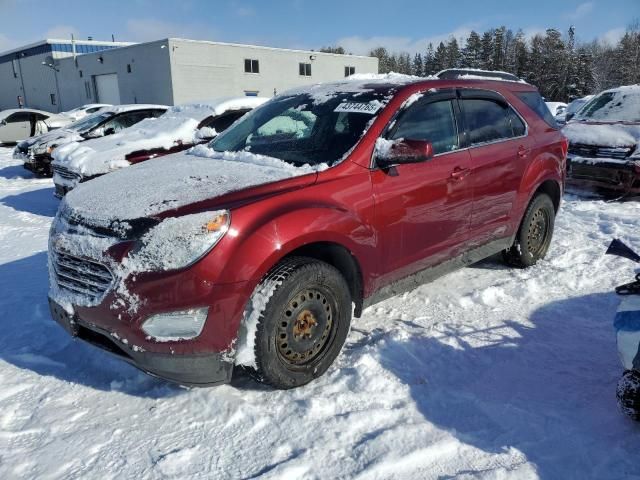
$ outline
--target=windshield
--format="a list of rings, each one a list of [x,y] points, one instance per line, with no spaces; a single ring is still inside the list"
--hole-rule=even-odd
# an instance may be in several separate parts
[[[358,142],[375,116],[384,106],[389,98],[388,91],[366,91],[337,93],[318,99],[306,93],[277,97],[251,112],[211,142],[209,146],[218,152],[229,151],[246,151],[276,158],[297,165],[317,165],[324,163],[331,165],[342,159],[345,154]]]
[[[108,119],[115,114],[112,112],[97,112],[78,121],[73,123],[65,128],[83,133],[88,131],[102,122]]]
[[[575,118],[578,120],[600,122],[640,122],[640,89],[634,89],[633,91],[625,90],[617,90],[604,92],[594,98],[581,109]]]

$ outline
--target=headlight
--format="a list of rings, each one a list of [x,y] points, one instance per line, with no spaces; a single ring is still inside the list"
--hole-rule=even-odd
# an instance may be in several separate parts
[[[190,339],[197,337],[202,331],[208,312],[208,308],[201,308],[182,311],[166,313],[154,315],[144,322],[142,326],[142,330],[151,337],[159,341],[174,341]]]
[[[140,240],[139,246],[130,253],[123,266],[131,272],[156,271],[163,271],[184,268],[196,262],[212,249],[221,239],[229,229],[230,221],[230,214],[227,210],[194,214],[166,219],[148,231]]]

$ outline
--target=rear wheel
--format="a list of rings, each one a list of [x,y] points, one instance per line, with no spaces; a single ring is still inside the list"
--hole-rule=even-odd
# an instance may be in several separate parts
[[[551,199],[547,194],[541,193],[535,196],[528,206],[517,234],[513,245],[510,249],[503,251],[503,259],[510,265],[521,268],[525,268],[533,265],[539,260],[545,257],[549,247],[553,234],[555,218],[555,209]]]
[[[640,421],[640,373],[633,370],[625,372],[625,373],[618,383],[617,390],[617,398],[619,406],[624,413],[636,421]]]
[[[254,348],[258,379],[277,388],[285,389],[301,386],[322,375],[337,357],[346,339],[351,319],[351,300],[348,285],[338,270],[326,263],[311,258],[297,257],[288,259],[276,267],[267,277],[268,282],[276,280],[277,284],[258,321]]]

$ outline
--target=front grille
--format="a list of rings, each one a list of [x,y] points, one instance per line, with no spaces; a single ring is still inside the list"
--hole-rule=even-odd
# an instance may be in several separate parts
[[[52,261],[57,284],[60,289],[89,297],[92,302],[99,302],[113,284],[113,276],[109,269],[104,265],[98,262],[75,256],[65,252],[53,251]]]
[[[67,180],[71,180],[73,181],[81,179],[81,175],[66,168],[67,167],[62,167],[57,165],[53,165],[53,167],[54,173]]]
[[[631,153],[632,149],[631,147],[611,147],[595,146],[580,144],[571,144],[569,147],[569,153],[577,156],[589,158],[607,158],[621,160],[625,160],[627,156]]]

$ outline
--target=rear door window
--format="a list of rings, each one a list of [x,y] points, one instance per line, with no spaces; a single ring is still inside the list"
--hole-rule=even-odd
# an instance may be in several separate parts
[[[486,99],[463,99],[462,104],[463,116],[469,133],[471,145],[483,144],[511,138],[515,136],[511,124],[509,117],[510,113],[510,107],[501,104],[495,101]]]
[[[404,139],[428,141],[432,143],[434,154],[439,154],[453,151],[459,148],[458,132],[455,117],[453,104],[451,100],[445,100],[428,103],[419,101],[410,106],[399,118],[389,137],[389,140]]]
[[[244,115],[249,110],[241,110],[235,111],[228,112],[219,116],[210,118],[211,119],[206,120],[201,124],[200,128],[205,127],[211,128],[215,129],[217,133],[221,133],[225,130],[238,119]]]
[[[28,112],[17,112],[10,115],[6,118],[6,123],[13,123],[30,122],[31,116],[32,115]]]
[[[539,93],[534,91],[527,92],[517,92],[516,96],[526,104],[530,108],[542,119],[550,126],[554,128],[559,128],[554,116],[546,105],[543,99]]]

